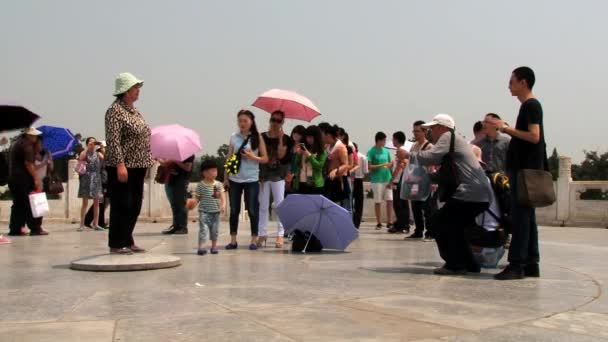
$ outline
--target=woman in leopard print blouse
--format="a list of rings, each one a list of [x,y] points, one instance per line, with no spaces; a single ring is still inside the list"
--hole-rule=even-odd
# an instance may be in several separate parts
[[[146,252],[143,248],[137,246],[133,239],[133,231],[140,213],[142,205],[144,186],[144,179],[147,171],[153,164],[150,152],[150,129],[140,112],[133,105],[138,100],[140,89],[144,83],[129,73],[121,73],[116,80],[115,100],[106,112],[105,121],[106,140],[107,144],[106,153],[106,167],[108,175],[108,189],[111,207],[110,214],[109,245],[111,253],[128,254]]]

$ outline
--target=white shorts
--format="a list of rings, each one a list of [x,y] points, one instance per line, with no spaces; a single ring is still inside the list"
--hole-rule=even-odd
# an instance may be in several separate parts
[[[392,201],[393,199],[393,190],[388,188],[387,187],[388,183],[372,183],[372,187],[374,203],[381,203],[384,201]]]

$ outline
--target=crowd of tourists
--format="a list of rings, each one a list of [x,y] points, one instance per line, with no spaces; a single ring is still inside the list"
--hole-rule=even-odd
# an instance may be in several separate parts
[[[391,133],[391,149],[387,148],[387,135],[381,131],[375,135],[373,147],[363,154],[344,127],[324,122],[317,125],[297,126],[287,135],[283,129],[286,118],[282,111],[272,111],[266,131],[260,131],[253,112],[243,109],[236,114],[236,128],[229,138],[227,162],[222,182],[218,181],[220,165],[208,160],[200,166],[202,179],[193,194],[187,193],[195,156],[182,160],[154,160],[150,152],[150,129],[144,117],[135,106],[144,82],[129,73],[119,74],[115,84],[114,100],[105,115],[105,142],[87,137],[85,150],[78,156],[80,183],[78,195],[83,200],[79,231],[89,228],[102,231],[106,228],[104,210],[110,204],[108,246],[113,254],[142,253],[146,250],[136,244],[132,235],[141,210],[145,175],[156,161],[161,164],[159,175],[172,209],[173,223],[162,234],[188,235],[188,210],[199,209],[199,255],[219,254],[218,241],[221,214],[229,211],[230,239],[224,248],[229,251],[238,249],[239,216],[244,208],[249,216],[250,238],[247,248],[253,250],[266,247],[270,236],[274,237],[274,246],[281,249],[285,243],[285,230],[279,219],[273,228],[270,223],[271,211],[291,194],[322,195],[351,213],[355,228],[361,227],[365,197],[364,180],[370,179],[369,196],[373,199],[377,231],[386,228],[390,234],[408,233],[407,240],[435,241],[445,265],[435,270],[438,275],[455,275],[480,272],[481,262],[477,255],[485,248],[508,248],[508,266],[494,277],[498,279],[517,279],[540,276],[538,236],[534,207],[518,200],[520,171],[530,169],[541,170],[547,168],[542,108],[532,91],[535,83],[535,73],[527,66],[513,70],[509,84],[510,93],[520,100],[521,108],[513,127],[496,114],[490,113],[474,126],[475,139],[469,142],[463,138],[453,117],[446,114],[436,115],[431,121],[413,121],[410,141],[402,130]],[[11,146],[9,187],[13,198],[9,236],[25,235],[27,226],[30,235],[46,235],[41,218],[32,217],[28,196],[32,191],[43,190],[42,180],[52,166],[52,159],[42,147],[40,131],[30,127]],[[510,191],[499,194],[497,182],[506,179],[501,185]],[[231,163],[237,159],[240,167],[232,168]]]

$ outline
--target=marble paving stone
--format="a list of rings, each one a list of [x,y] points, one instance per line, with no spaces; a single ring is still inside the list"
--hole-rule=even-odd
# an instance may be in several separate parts
[[[340,302],[342,306],[363,310],[370,310],[412,319],[458,328],[473,330],[480,330],[515,322],[519,322],[531,319],[538,318],[538,311],[487,304],[472,303],[468,301],[458,301],[452,300],[448,297],[440,298],[430,298],[422,296],[398,295],[387,295],[371,298]]]
[[[503,327],[488,329],[478,333],[455,336],[440,339],[441,341],[456,342],[510,342],[514,341],[531,342],[553,342],[557,341],[562,342],[605,342],[606,340],[598,337],[571,333],[560,331],[528,326],[506,326]]]
[[[101,290],[80,303],[61,318],[65,321],[76,320],[94,320],[121,319],[133,317],[165,315],[176,315],[184,313],[201,312],[215,312],[224,311],[221,307],[200,299],[183,291],[176,289],[157,289],[151,288],[147,290],[142,290],[122,291],[118,289],[112,290]],[[148,284],[153,287],[155,284]]]
[[[583,312],[578,311],[574,312],[566,312],[547,318],[542,319],[529,323],[531,325],[542,328],[551,329],[573,333],[596,336],[608,339],[608,315],[588,312]]]
[[[140,341],[155,342],[179,341],[184,342],[217,341],[287,342],[296,340],[274,330],[233,313],[211,313],[201,309],[198,313],[187,315],[175,315],[171,316],[161,315],[126,319],[118,321],[115,342],[136,342]]]
[[[182,236],[166,236],[159,233],[167,224],[142,224],[136,228],[135,240],[152,253],[179,257],[183,264],[179,267],[139,272],[80,272],[69,269],[70,261],[107,252],[107,232],[76,233],[74,225],[48,225],[50,236],[15,238],[12,244],[0,246],[0,326],[4,329],[22,329],[13,335],[21,337],[29,330],[37,334],[36,340],[71,341],[58,333],[70,329],[74,340],[96,341],[80,328],[98,322],[116,322],[116,341],[200,341],[204,340],[265,341],[335,340],[504,341],[595,340],[604,337],[604,314],[608,314],[608,298],[604,295],[608,281],[608,265],[604,261],[608,243],[608,231],[591,229],[545,228],[540,229],[542,278],[499,283],[492,279],[493,269],[476,276],[458,277],[440,277],[432,274],[433,268],[443,265],[434,243],[403,240],[404,235],[390,235],[367,224],[362,227],[360,237],[345,253],[300,254],[270,247],[256,251],[241,248],[236,251],[221,250],[219,255],[196,256],[197,228],[192,224],[190,234]],[[249,239],[247,226],[243,226],[239,238],[240,246],[246,246]],[[227,225],[223,225],[220,237],[221,246],[228,241]],[[0,329],[0,341],[7,335]]]
[[[428,323],[372,311],[355,309],[348,307],[333,305],[301,305],[293,308],[279,308],[271,310],[263,310],[247,311],[243,314],[255,321],[272,326],[280,332],[284,332],[299,341],[394,341],[414,340],[424,338],[435,338],[466,333],[467,331],[451,327]]]
[[[10,324],[0,323],[0,340],[4,342],[54,342],[58,341],[65,342],[79,342],[83,341],[90,342],[112,342],[115,323],[114,321],[84,321],[80,322],[64,322],[42,323]]]

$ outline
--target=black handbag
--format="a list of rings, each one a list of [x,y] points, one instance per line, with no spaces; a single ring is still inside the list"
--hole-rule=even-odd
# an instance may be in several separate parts
[[[443,156],[438,174],[438,181],[439,185],[438,188],[439,200],[442,202],[447,202],[453,196],[461,182],[457,167],[454,160],[455,138],[455,131],[451,129],[451,138],[449,152],[444,156]]]
[[[43,191],[48,194],[56,195],[60,194],[64,192],[63,184],[62,183],[60,178],[53,174],[50,174],[43,179]]]
[[[305,252],[321,252],[323,248],[322,244],[314,234],[311,236],[310,232],[303,232],[299,230],[295,230],[294,232],[292,244],[292,252],[303,252],[306,247]]]

